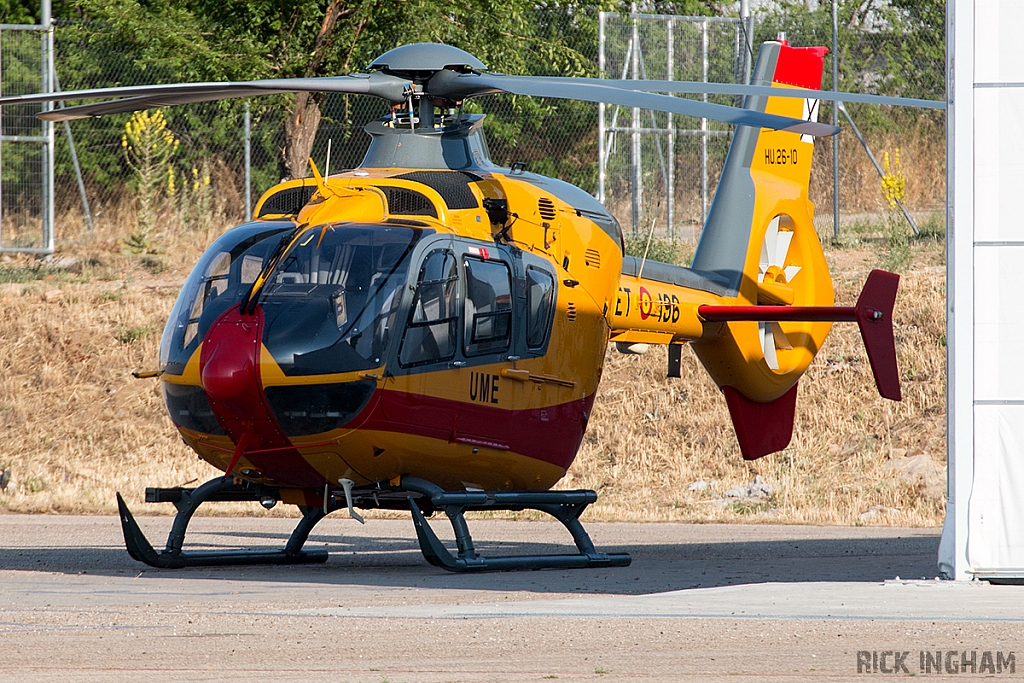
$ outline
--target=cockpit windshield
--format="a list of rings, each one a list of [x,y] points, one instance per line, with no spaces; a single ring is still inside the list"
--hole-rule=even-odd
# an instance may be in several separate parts
[[[403,287],[406,283],[412,249],[426,231],[418,228],[375,225],[335,224],[308,231],[283,256],[258,297],[265,319],[264,344],[287,375],[329,374],[368,369],[380,366],[396,323]]]
[[[291,222],[255,222],[234,228],[217,239],[203,255],[186,281],[176,302],[162,336],[160,350],[160,365],[166,373],[179,374],[202,340],[212,322],[240,300],[249,290],[276,247],[296,226]]]

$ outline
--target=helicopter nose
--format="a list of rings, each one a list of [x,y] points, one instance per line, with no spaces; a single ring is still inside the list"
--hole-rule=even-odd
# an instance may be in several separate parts
[[[228,435],[237,446],[226,471],[230,471],[243,454],[267,480],[299,488],[315,488],[324,485],[324,479],[300,454],[291,444],[265,401],[260,370],[261,339],[264,321],[262,310],[258,306],[252,314],[242,313],[238,305],[227,311],[211,325],[204,339],[200,359],[200,378],[211,408]]]
[[[223,419],[237,419],[241,417],[258,415],[264,411],[259,373],[259,357],[262,323],[262,312],[258,310],[252,315],[243,315],[237,306],[222,315],[210,328],[204,341],[200,359],[201,382],[216,413]]]

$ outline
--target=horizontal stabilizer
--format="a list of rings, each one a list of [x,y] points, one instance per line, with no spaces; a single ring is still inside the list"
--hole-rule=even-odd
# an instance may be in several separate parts
[[[729,386],[722,387],[744,459],[753,460],[784,449],[790,442],[793,430],[797,390],[795,383],[792,388],[783,395],[773,401],[765,403],[756,402],[747,398],[736,389]]]
[[[880,270],[873,270],[869,275],[855,307],[817,306],[719,306],[703,305],[698,308],[699,317],[708,322],[752,321],[763,322],[857,322],[863,339],[878,391],[882,397],[896,401],[901,401],[900,379],[898,370],[892,318],[900,275]]]

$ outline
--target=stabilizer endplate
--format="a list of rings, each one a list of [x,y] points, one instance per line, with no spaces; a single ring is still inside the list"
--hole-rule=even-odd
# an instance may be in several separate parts
[[[722,387],[744,459],[753,460],[784,449],[790,442],[793,430],[797,392],[796,384],[790,390],[772,402],[762,403],[750,400],[733,387],[727,386]]]
[[[855,307],[856,319],[863,339],[878,391],[885,398],[897,401],[901,400],[900,378],[897,363],[893,325],[893,311],[900,278],[898,274],[874,269],[869,275]]]

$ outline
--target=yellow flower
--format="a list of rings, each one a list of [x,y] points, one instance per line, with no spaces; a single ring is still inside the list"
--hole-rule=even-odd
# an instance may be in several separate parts
[[[899,148],[895,148],[894,161],[891,167],[888,151],[883,154],[883,168],[884,172],[881,182],[883,196],[891,209],[896,208],[897,204],[903,201],[907,195],[906,184],[907,180],[901,169],[899,153]]]

